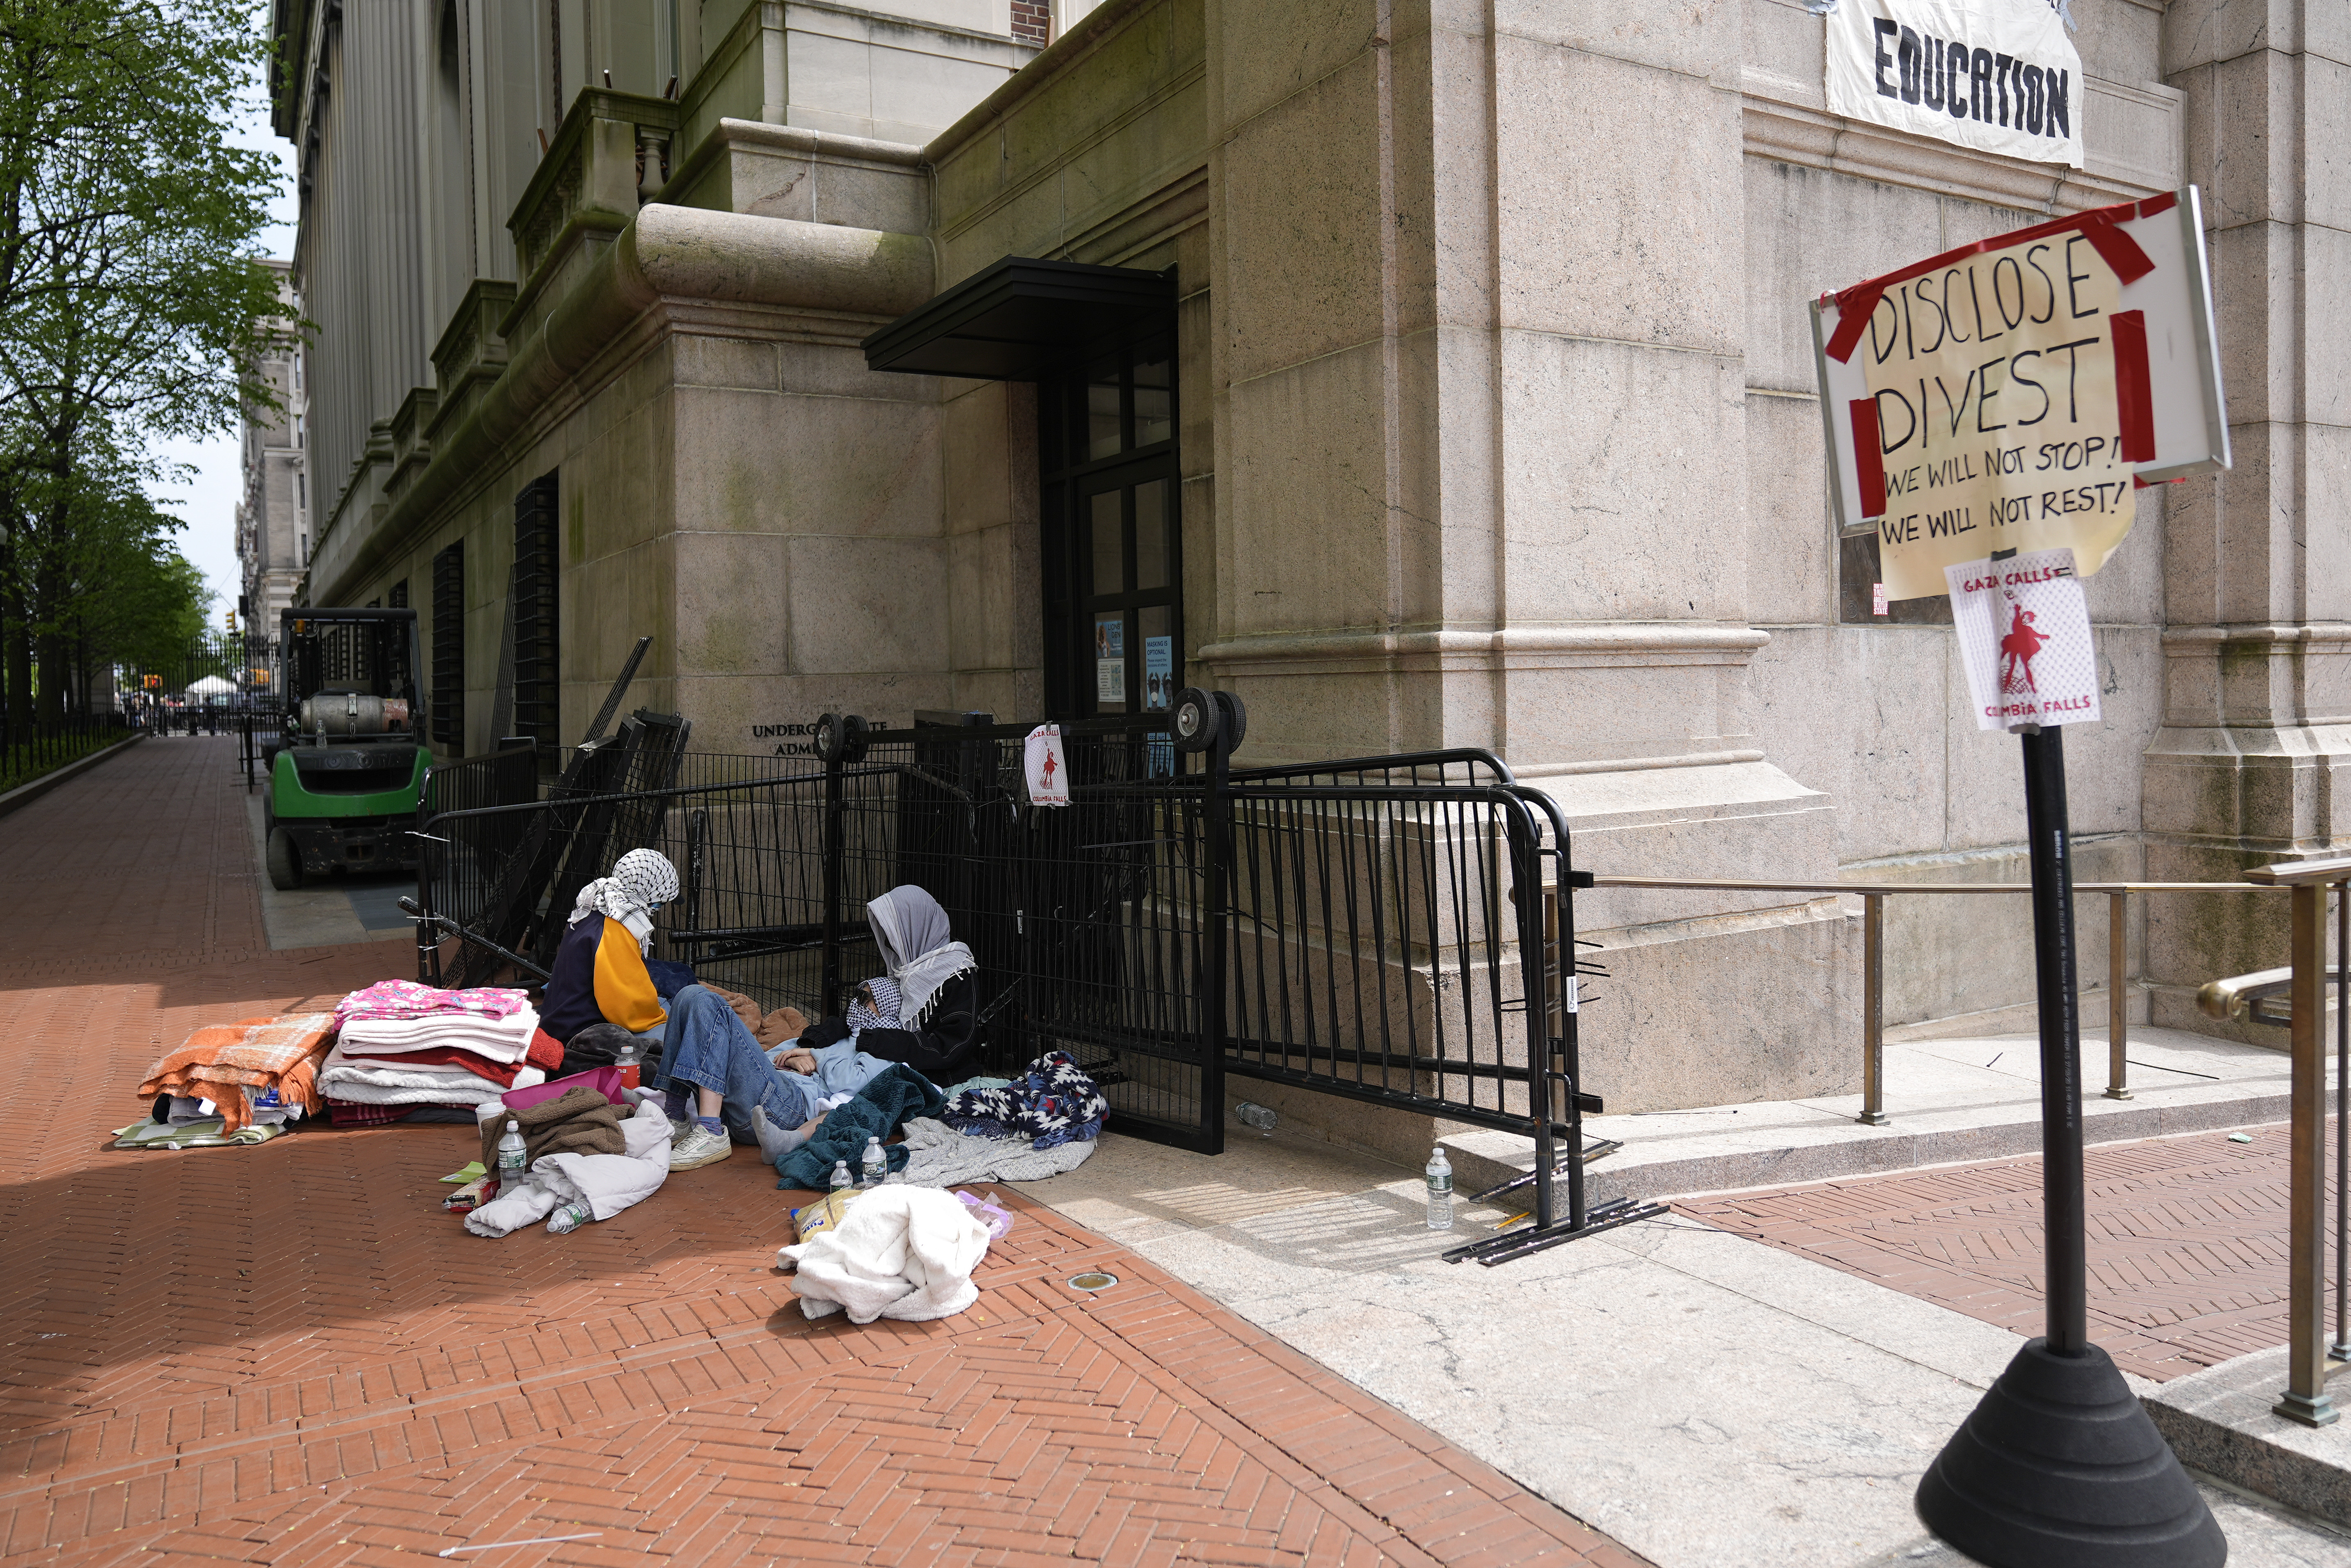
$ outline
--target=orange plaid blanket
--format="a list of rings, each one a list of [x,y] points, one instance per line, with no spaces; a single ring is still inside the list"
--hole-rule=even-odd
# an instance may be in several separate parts
[[[142,1099],[163,1093],[211,1099],[220,1109],[225,1132],[238,1132],[248,1121],[245,1087],[277,1089],[281,1101],[302,1103],[308,1113],[325,1107],[316,1082],[317,1070],[327,1052],[334,1020],[331,1011],[252,1019],[201,1028],[152,1066],[138,1092]]]

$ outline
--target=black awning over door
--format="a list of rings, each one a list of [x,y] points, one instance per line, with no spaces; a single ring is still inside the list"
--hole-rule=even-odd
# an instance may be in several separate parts
[[[1037,381],[1077,357],[1123,346],[1172,325],[1176,297],[1173,274],[1008,256],[865,339],[862,347],[872,370],[1010,381]]]

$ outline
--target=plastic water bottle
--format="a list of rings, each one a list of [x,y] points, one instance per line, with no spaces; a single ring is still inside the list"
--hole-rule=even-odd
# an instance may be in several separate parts
[[[1426,1226],[1430,1230],[1447,1231],[1453,1227],[1453,1175],[1442,1145],[1434,1149],[1425,1172],[1427,1187]]]
[[[508,1191],[527,1176],[528,1160],[526,1143],[520,1133],[517,1121],[509,1120],[505,1133],[497,1145],[497,1175],[501,1192]]]
[[[872,1189],[883,1186],[887,1168],[886,1156],[877,1137],[870,1137],[862,1158],[862,1172],[859,1186],[861,1189]]]
[[[1270,1136],[1277,1123],[1278,1117],[1273,1109],[1251,1103],[1243,1102],[1235,1107],[1235,1116],[1245,1124],[1259,1129],[1262,1135]]]
[[[590,1219],[590,1211],[584,1202],[574,1201],[558,1209],[549,1219],[547,1228],[553,1234],[567,1234]]]
[[[836,1161],[831,1181],[831,1189],[836,1193],[848,1191],[855,1186],[845,1160]]]
[[[640,1087],[642,1061],[638,1043],[632,1040],[622,1043],[618,1050],[615,1064],[619,1071],[623,1087],[632,1089]]]

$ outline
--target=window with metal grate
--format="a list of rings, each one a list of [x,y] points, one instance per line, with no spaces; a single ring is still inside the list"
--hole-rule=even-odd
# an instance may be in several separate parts
[[[542,747],[559,745],[559,561],[558,475],[552,472],[527,485],[517,497],[512,589],[515,632],[515,733],[532,737]]]
[[[438,552],[433,559],[432,598],[432,741],[461,755],[465,749],[464,702],[465,679],[465,632],[464,548],[461,538]]]

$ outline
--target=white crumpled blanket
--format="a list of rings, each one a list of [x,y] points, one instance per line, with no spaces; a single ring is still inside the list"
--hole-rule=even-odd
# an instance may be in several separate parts
[[[561,1154],[544,1156],[535,1164],[523,1184],[465,1215],[466,1228],[476,1235],[496,1238],[540,1220],[564,1203],[586,1201],[592,1219],[604,1220],[644,1199],[662,1186],[670,1169],[671,1125],[659,1100],[648,1100],[621,1124],[627,1148],[623,1155]]]
[[[892,1184],[860,1194],[838,1226],[804,1243],[780,1249],[778,1267],[798,1269],[795,1286],[807,1318],[818,1319],[845,1309],[852,1322],[864,1324],[881,1316],[904,1321],[926,1321],[953,1315],[972,1305],[979,1291],[969,1277],[989,1246],[988,1231],[966,1205],[944,1190]]]

